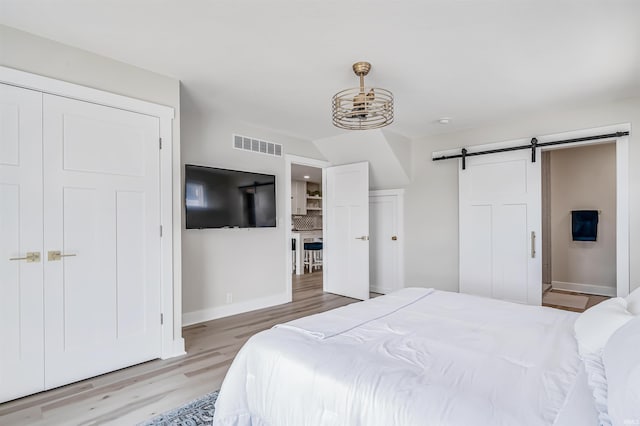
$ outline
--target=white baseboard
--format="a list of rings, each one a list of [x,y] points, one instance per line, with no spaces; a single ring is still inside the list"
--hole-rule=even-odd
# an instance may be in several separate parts
[[[166,359],[184,355],[186,354],[185,347],[185,340],[181,337],[173,340],[169,344],[170,348],[163,352],[160,359]]]
[[[187,326],[203,322],[230,316],[282,304],[291,302],[287,292],[274,295],[226,305],[211,308],[197,311],[184,313],[182,317],[182,322],[183,326]]]
[[[611,287],[602,285],[585,284],[564,282],[556,281],[552,281],[552,287],[553,289],[577,292],[596,295],[615,297],[617,293],[617,289],[615,287]]]
[[[370,286],[370,292],[382,294],[386,294],[390,292],[390,290],[388,289],[383,288],[375,286]]]

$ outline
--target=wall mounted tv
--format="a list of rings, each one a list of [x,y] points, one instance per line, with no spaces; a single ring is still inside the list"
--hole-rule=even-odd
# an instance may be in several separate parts
[[[276,227],[276,204],[275,175],[269,175],[193,165],[185,165],[185,191],[186,229],[219,228],[233,228]]]

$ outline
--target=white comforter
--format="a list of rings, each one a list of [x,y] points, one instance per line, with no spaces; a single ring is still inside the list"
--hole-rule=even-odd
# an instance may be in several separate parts
[[[224,381],[216,407],[214,425],[268,425],[273,426],[334,425],[448,425],[586,425],[598,420],[591,405],[571,400],[571,394],[579,393],[584,397],[586,387],[572,329],[577,314],[547,308],[527,306],[455,293],[409,288],[392,294],[280,325],[252,337],[237,355]],[[571,414],[561,412],[566,407],[573,407]]]

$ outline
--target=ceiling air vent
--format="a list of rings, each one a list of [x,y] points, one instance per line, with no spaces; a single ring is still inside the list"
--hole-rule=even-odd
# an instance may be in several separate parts
[[[244,150],[274,156],[281,157],[283,152],[281,144],[261,140],[240,135],[233,134],[233,147],[236,149]]]

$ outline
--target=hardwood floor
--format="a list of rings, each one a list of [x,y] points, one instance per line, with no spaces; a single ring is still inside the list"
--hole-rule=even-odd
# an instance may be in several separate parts
[[[249,337],[278,323],[317,313],[355,302],[357,300],[322,292],[322,271],[293,277],[293,302],[278,306],[186,327],[183,332],[186,344],[187,355],[167,360],[155,360],[52,390],[5,403],[0,405],[0,425],[133,425],[219,388],[234,357]]]
[[[548,290],[554,293],[565,294],[578,295],[587,297],[588,299],[585,309],[574,308],[570,307],[543,303],[543,306],[564,310],[576,312],[583,312],[587,309],[601,302],[610,298],[611,297],[603,296],[593,295],[575,292],[553,289]]]

